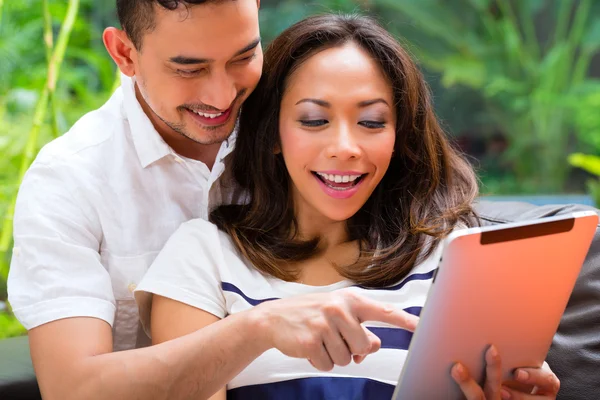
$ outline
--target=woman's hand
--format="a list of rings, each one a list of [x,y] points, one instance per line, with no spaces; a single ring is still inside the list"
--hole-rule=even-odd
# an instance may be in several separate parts
[[[365,321],[378,321],[393,325],[413,332],[419,318],[402,310],[398,310],[386,304],[374,301],[359,295],[347,288],[333,292],[299,296],[262,303],[251,311],[259,323],[259,337],[268,343],[270,348],[274,347],[289,357],[306,358],[316,368],[322,371],[330,371],[335,365],[346,366],[352,361],[359,363],[367,356],[379,350],[381,343],[380,339],[361,324]]]
[[[501,367],[501,358],[496,348],[492,345],[486,353],[485,357],[486,361],[486,382],[482,388],[470,375],[469,372],[462,364],[458,363],[452,368],[451,374],[453,378],[459,386],[468,400],[496,400],[500,399],[527,400],[555,399],[559,390],[560,384],[559,380],[545,362],[543,368],[519,368],[514,372],[514,377],[517,382],[534,387],[533,392],[525,392],[503,385]]]

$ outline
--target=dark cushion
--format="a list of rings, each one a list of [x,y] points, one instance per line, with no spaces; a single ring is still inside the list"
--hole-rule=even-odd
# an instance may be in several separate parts
[[[560,324],[547,357],[547,362],[562,382],[558,398],[564,400],[593,399],[600,398],[600,231],[597,230],[583,267]],[[535,206],[527,203],[511,202],[490,202],[482,201],[475,206],[484,226],[540,218],[587,210],[599,211],[591,207],[580,205],[557,205]]]
[[[36,400],[41,399],[40,392],[36,380],[30,356],[27,337],[18,337],[0,341],[0,399],[23,400]]]

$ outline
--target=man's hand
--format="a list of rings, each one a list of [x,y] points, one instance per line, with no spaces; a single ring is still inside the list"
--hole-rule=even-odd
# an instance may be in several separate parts
[[[302,296],[263,303],[254,309],[255,316],[260,319],[259,324],[271,346],[276,348],[286,355],[291,357],[308,359],[318,370],[329,371],[335,365],[346,366],[353,360],[360,363],[366,356],[379,350],[381,344],[380,339],[360,324],[366,321],[377,321],[387,323],[413,332],[416,327],[419,318],[404,311],[395,309],[391,306],[371,300],[356,294],[352,290],[344,289],[335,292]]]

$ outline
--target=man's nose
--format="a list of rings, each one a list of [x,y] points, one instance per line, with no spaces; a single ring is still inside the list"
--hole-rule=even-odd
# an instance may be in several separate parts
[[[205,104],[211,106],[220,111],[224,111],[230,108],[238,94],[235,83],[232,78],[226,72],[212,73],[201,89],[201,101]]]

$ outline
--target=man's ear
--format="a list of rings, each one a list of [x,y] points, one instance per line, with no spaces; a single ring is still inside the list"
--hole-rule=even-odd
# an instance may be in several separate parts
[[[257,5],[260,10],[261,1],[259,0],[257,0]]]
[[[107,50],[111,57],[115,62],[122,73],[130,77],[135,76],[135,66],[132,58],[137,50],[125,32],[125,31],[112,27],[104,29],[103,37],[103,41]]]

